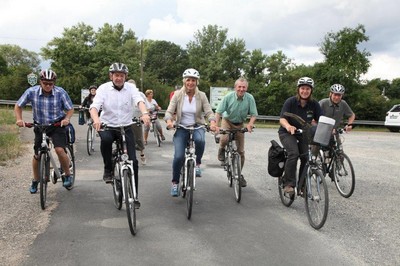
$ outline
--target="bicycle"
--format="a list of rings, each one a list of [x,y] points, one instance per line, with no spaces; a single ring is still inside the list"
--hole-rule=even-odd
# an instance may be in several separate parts
[[[237,150],[236,142],[235,140],[237,132],[243,133],[248,132],[247,128],[235,129],[221,129],[219,130],[219,134],[228,134],[228,141],[227,145],[225,149],[225,160],[223,163],[224,169],[227,173],[228,182],[230,187],[233,186],[235,198],[238,203],[240,202],[241,198],[242,181],[241,168],[241,156]],[[219,140],[216,139],[216,142],[219,143]]]
[[[114,204],[119,211],[122,208],[123,198],[125,203],[129,227],[132,235],[136,235],[137,230],[136,225],[136,211],[139,207],[139,203],[136,188],[135,177],[133,167],[133,161],[129,159],[126,140],[125,130],[131,126],[108,127],[105,123],[101,125],[102,130],[113,130],[120,133],[120,138],[115,141],[115,149],[113,149],[112,157],[113,165],[113,182],[112,184],[113,188]],[[138,121],[134,121],[134,123],[141,123]]]
[[[307,156],[307,161],[303,171],[298,179],[296,193],[292,194],[288,194],[284,192],[283,175],[278,178],[278,190],[281,201],[286,207],[290,207],[294,200],[296,195],[304,198],[307,217],[310,224],[314,229],[319,229],[323,227],[327,218],[329,206],[329,199],[327,186],[322,168],[322,162],[318,156],[313,155],[312,150],[314,143],[312,142],[311,131],[312,126],[308,124],[300,117],[294,114],[285,112],[284,115],[289,116],[297,120],[302,125],[302,129],[298,130],[296,134],[302,134],[308,144],[308,152],[299,156]]]
[[[65,177],[62,167],[58,167],[56,162],[51,151],[53,145],[50,137],[47,136],[46,131],[51,127],[58,127],[62,125],[59,121],[58,123],[47,125],[41,125],[34,123],[25,123],[25,127],[30,128],[34,127],[39,129],[42,135],[42,139],[41,146],[39,152],[39,176],[40,204],[43,211],[46,207],[47,193],[47,186],[50,179],[53,184],[57,184],[57,179],[62,179],[63,182]],[[74,149],[73,144],[68,140],[66,145],[65,150],[70,162],[71,186],[65,188],[70,191],[73,188],[75,179],[75,160]]]
[[[192,214],[193,200],[193,195],[196,188],[196,176],[195,171],[196,161],[195,146],[195,142],[193,136],[195,130],[207,127],[204,125],[200,125],[186,126],[180,125],[178,126],[173,126],[177,129],[182,128],[189,132],[189,138],[185,150],[185,160],[181,170],[180,180],[180,184],[181,194],[182,198],[186,198],[187,211],[186,214],[188,219],[190,219]]]
[[[162,140],[161,135],[158,129],[157,130],[156,122],[158,119],[158,111],[151,111],[150,113],[151,123],[150,128],[150,132],[153,132],[154,136],[156,140],[157,146],[159,147],[161,146],[161,142]]]
[[[329,146],[321,146],[320,153],[321,161],[324,162],[323,167],[324,173],[329,175],[332,181],[334,182],[339,194],[345,198],[349,198],[353,194],[355,187],[355,177],[354,168],[350,159],[348,155],[344,153],[343,148],[343,138],[341,135],[346,131],[342,128],[338,128],[335,132]]]
[[[93,121],[90,117],[88,120],[87,126],[88,124],[87,135],[87,140],[86,138],[87,143],[86,148],[87,146],[87,151],[89,156],[93,154],[94,150],[94,142],[96,135],[96,131],[93,127]],[[86,107],[82,107],[79,111],[83,111],[88,110],[90,109]]]

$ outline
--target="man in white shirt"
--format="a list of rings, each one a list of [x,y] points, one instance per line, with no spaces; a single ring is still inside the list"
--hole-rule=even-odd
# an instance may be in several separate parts
[[[134,174],[135,174],[136,189],[138,189],[138,163],[135,152],[135,142],[131,127],[132,121],[132,114],[136,105],[142,113],[141,118],[146,126],[151,122],[143,99],[140,95],[134,84],[125,82],[128,74],[128,70],[127,66],[121,63],[113,63],[109,69],[109,73],[110,81],[101,85],[98,89],[95,97],[90,107],[90,113],[93,120],[93,125],[98,132],[103,122],[108,127],[117,127],[124,126],[126,135],[127,146],[129,158],[133,161]],[[112,130],[99,131],[101,139],[101,149],[104,165],[104,169],[103,180],[107,183],[113,183],[112,154],[112,143],[120,134],[119,132]],[[101,106],[102,110],[100,118],[98,114]]]

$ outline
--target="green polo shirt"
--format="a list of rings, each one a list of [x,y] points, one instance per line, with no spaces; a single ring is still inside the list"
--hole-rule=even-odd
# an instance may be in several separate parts
[[[257,116],[258,114],[255,101],[253,96],[249,93],[245,93],[242,99],[239,99],[235,91],[234,91],[227,94],[222,100],[218,106],[216,110],[217,113],[222,114],[222,117],[227,119],[233,123],[241,123],[246,121],[248,115],[253,116]]]

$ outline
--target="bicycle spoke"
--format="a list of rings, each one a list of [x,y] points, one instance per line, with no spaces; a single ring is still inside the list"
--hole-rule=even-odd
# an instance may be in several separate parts
[[[355,178],[354,169],[352,164],[349,158],[346,154],[342,153],[337,157],[335,159],[333,167],[334,175],[334,179],[336,187],[341,196],[348,198],[353,194],[355,186]]]

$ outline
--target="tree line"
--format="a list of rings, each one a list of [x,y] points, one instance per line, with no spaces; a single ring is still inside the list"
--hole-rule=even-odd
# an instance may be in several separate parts
[[[153,89],[155,98],[163,108],[167,107],[169,99],[168,95],[177,85],[182,86],[182,71],[187,68],[196,68],[201,74],[199,88],[209,94],[210,87],[233,87],[234,81],[242,75],[249,80],[249,91],[255,97],[259,113],[263,115],[278,115],[285,99],[295,94],[298,77],[307,76],[313,78],[316,85],[312,96],[317,99],[327,98],[330,85],[338,82],[346,87],[345,99],[353,109],[358,119],[369,120],[384,120],[386,111],[394,104],[400,102],[400,78],[389,80],[376,79],[369,81],[361,80],[362,75],[367,73],[370,63],[369,59],[370,53],[364,49],[360,50],[360,44],[369,41],[364,25],[359,25],[354,28],[344,28],[337,32],[330,32],[325,35],[319,47],[323,60],[312,65],[296,64],[281,51],[268,55],[263,53],[261,49],[247,50],[245,40],[236,38],[228,39],[228,29],[215,25],[205,26],[196,32],[185,48],[171,42],[160,40],[139,40],[132,29],[125,30],[122,24],[111,25],[106,23],[96,31],[89,25],[79,22],[76,26],[65,28],[61,37],[54,37],[38,54],[15,45],[0,45],[0,99],[17,100],[29,85],[26,78],[29,73],[39,73],[41,60],[47,60],[58,76],[57,84],[68,91],[74,103],[80,104],[81,90],[93,84],[98,85],[108,81],[108,68],[112,62],[124,62],[129,68],[129,78],[134,78],[140,90]]]

